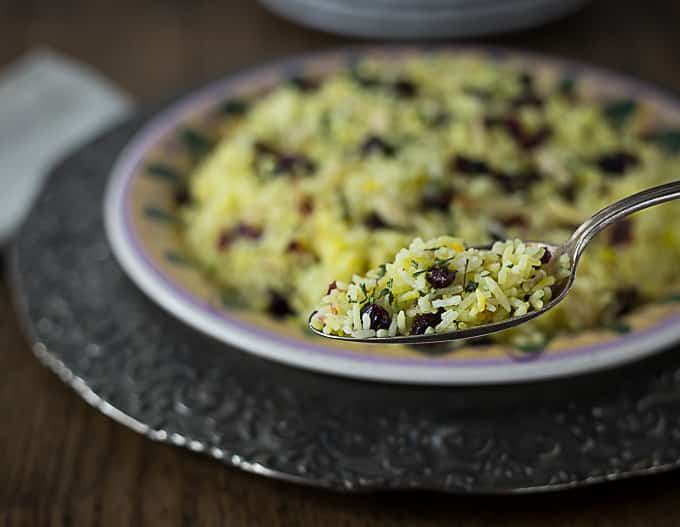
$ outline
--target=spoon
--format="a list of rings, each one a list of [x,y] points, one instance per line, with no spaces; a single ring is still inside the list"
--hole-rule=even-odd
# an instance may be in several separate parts
[[[645,190],[622,199],[604,208],[582,223],[564,244],[558,245],[541,242],[527,242],[546,248],[552,254],[552,258],[545,268],[548,273],[554,271],[561,256],[568,254],[571,272],[569,276],[554,286],[555,297],[540,309],[501,321],[444,333],[387,337],[356,338],[351,336],[328,335],[310,326],[311,330],[318,335],[330,339],[379,344],[399,343],[418,344],[441,342],[479,337],[515,327],[541,315],[553,308],[565,298],[573,286],[578,263],[583,252],[590,241],[602,230],[629,215],[649,207],[680,198],[680,180]],[[491,245],[473,247],[482,250],[489,250]],[[315,312],[310,315],[310,323]]]

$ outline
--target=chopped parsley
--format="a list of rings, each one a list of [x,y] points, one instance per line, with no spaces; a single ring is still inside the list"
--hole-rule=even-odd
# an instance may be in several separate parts
[[[363,298],[365,299],[361,302],[364,303],[369,301],[369,295],[367,291],[366,285],[362,283],[361,285],[360,283],[360,288],[363,293],[365,298]]]
[[[466,258],[464,270],[463,281],[463,289],[466,290],[467,290],[466,282],[467,280],[467,275],[469,263],[469,259],[467,258]]]
[[[465,285],[464,290],[466,292],[470,293],[475,291],[478,287],[479,283],[475,281],[471,281]]]

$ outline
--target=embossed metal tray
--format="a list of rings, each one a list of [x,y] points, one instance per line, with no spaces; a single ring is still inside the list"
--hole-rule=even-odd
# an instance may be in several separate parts
[[[148,437],[208,454],[227,464],[264,475],[340,490],[419,488],[464,493],[511,493],[556,490],[671,469],[680,464],[680,351],[675,349],[629,366],[592,375],[550,382],[490,387],[424,387],[363,382],[294,369],[233,349],[185,326],[151,302],[127,279],[111,254],[102,228],[101,198],[112,163],[129,138],[150,116],[145,115],[126,122],[77,152],[54,169],[46,187],[15,244],[12,260],[12,275],[18,311],[33,341],[35,355],[97,409]]]

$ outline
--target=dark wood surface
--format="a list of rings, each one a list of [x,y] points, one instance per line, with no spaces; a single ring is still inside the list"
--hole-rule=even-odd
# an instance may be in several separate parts
[[[482,526],[493,525],[534,526],[643,526],[680,525],[680,474],[675,473],[553,495],[494,498],[448,496],[429,493],[400,493],[354,496],[336,494],[273,481],[228,468],[204,457],[144,439],[94,411],[33,359],[13,313],[5,278],[0,278],[0,526],[145,525],[306,526]],[[270,15],[249,0],[194,1],[188,0],[90,0],[54,1],[0,0],[0,67],[34,46],[47,45],[93,65],[142,101],[150,101],[233,69],[297,52],[358,42],[302,28]],[[535,30],[479,41],[554,53],[629,73],[680,91],[680,2],[655,0],[640,1],[600,0],[573,16]]]

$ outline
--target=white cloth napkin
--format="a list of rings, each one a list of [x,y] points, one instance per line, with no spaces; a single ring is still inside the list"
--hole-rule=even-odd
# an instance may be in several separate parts
[[[35,50],[0,72],[0,245],[9,240],[25,216],[50,166],[86,140],[127,114],[132,106],[130,98],[90,68],[48,50]]]

